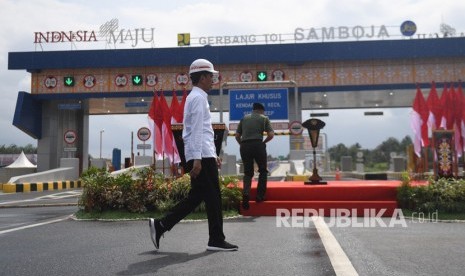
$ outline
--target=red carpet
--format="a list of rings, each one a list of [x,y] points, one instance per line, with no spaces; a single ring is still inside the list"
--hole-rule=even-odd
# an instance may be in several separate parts
[[[327,216],[337,214],[338,210],[344,209],[349,210],[354,214],[355,209],[357,216],[363,216],[369,214],[377,214],[385,209],[383,216],[392,216],[394,210],[397,206],[396,196],[397,192],[396,189],[401,183],[400,181],[364,180],[358,181],[328,181],[328,185],[306,185],[302,182],[268,182],[265,202],[255,203],[257,181],[253,181],[250,197],[250,210],[245,210],[241,209],[241,214],[247,216],[276,216],[277,209],[288,209],[290,213],[294,209],[307,209],[307,211],[312,209]],[[301,214],[297,213],[298,216],[303,215],[301,210]]]

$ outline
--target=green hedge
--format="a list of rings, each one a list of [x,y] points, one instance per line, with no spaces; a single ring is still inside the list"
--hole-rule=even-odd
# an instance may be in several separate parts
[[[150,167],[139,169],[134,169],[129,172],[113,176],[108,172],[103,169],[91,168],[84,172],[81,177],[83,185],[83,191],[78,204],[81,210],[88,212],[99,212],[109,210],[125,210],[132,212],[140,213],[157,210],[163,212],[167,211],[188,195],[190,188],[190,177],[187,173],[181,177],[176,179],[170,178],[165,178],[163,174],[157,173]],[[241,198],[241,190],[238,186],[238,179],[234,176],[220,176],[220,185],[222,197],[223,210],[231,210],[238,209]],[[198,209],[198,212],[205,208],[202,204]]]
[[[398,189],[397,198],[399,207],[419,212],[433,212],[438,211],[452,213],[461,213],[465,212],[465,179],[449,179],[441,178],[437,180],[430,178],[428,181],[428,185],[416,186],[412,186],[410,182],[411,179],[408,174],[404,174],[402,184]]]

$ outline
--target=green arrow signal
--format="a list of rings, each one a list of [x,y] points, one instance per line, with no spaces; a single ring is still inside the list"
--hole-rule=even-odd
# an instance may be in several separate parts
[[[74,78],[72,77],[65,77],[64,83],[65,81],[65,86],[74,86]]]
[[[267,79],[267,75],[266,73],[262,71],[263,72],[259,72],[258,76],[257,76],[259,81],[265,81]]]
[[[132,78],[133,83],[134,85],[138,85],[142,84],[142,79],[140,75],[134,75]]]

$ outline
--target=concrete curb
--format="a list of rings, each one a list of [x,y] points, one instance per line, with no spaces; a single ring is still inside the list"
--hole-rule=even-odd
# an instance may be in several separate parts
[[[107,222],[128,221],[145,221],[149,219],[150,218],[141,218],[121,219],[81,219],[76,217],[73,213],[70,217],[70,219],[77,221],[100,221]],[[182,223],[188,223],[205,222],[209,220],[207,219],[183,219],[179,222]],[[223,221],[238,219],[247,218],[247,216],[237,215],[238,216],[227,217],[223,217]]]

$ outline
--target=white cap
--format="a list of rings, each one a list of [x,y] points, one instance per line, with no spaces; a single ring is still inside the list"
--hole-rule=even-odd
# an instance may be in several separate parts
[[[213,64],[209,61],[205,59],[196,59],[191,65],[189,70],[189,74],[195,73],[198,72],[205,71],[217,74],[219,72],[215,70]]]

